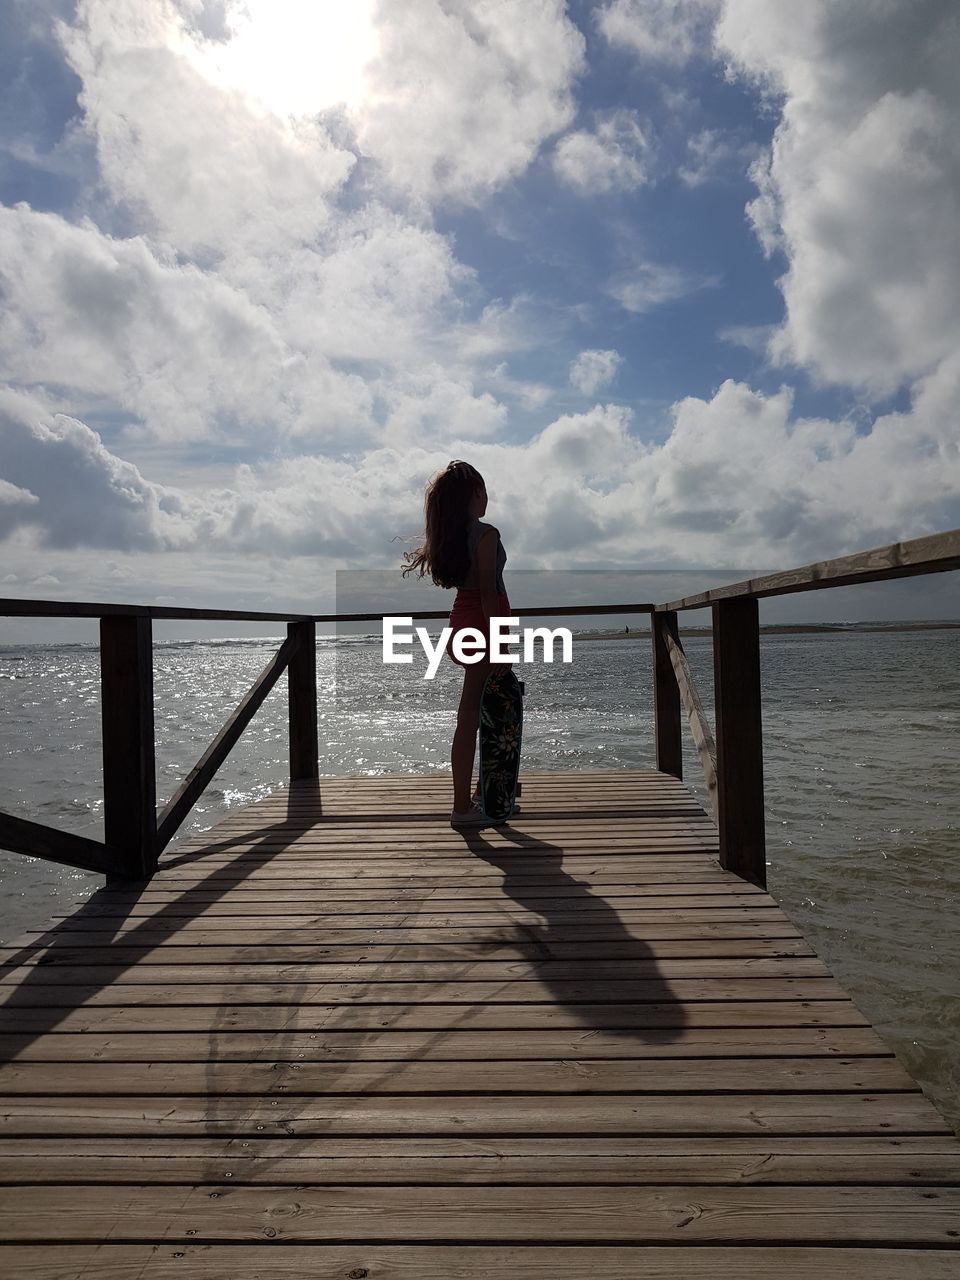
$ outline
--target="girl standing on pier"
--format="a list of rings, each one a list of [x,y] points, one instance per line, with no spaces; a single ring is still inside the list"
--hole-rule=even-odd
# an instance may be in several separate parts
[[[479,723],[481,694],[489,669],[489,618],[509,615],[510,606],[503,582],[503,568],[507,558],[497,528],[482,521],[487,505],[487,493],[482,475],[466,462],[454,460],[428,483],[425,498],[425,538],[418,550],[406,553],[403,575],[417,570],[419,578],[428,573],[439,587],[458,589],[448,623],[454,632],[474,627],[487,637],[483,659],[470,665],[462,664],[447,647],[448,656],[464,669],[464,677],[451,753],[454,796],[450,824],[455,828],[489,825],[476,793],[470,794]]]

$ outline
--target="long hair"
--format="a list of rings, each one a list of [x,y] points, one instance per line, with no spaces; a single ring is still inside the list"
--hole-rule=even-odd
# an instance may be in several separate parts
[[[420,579],[429,573],[434,583],[444,588],[457,588],[466,576],[469,566],[467,539],[470,499],[485,483],[477,470],[464,461],[454,460],[428,483],[425,496],[425,533],[423,542],[417,549],[404,554],[403,576],[415,571]]]

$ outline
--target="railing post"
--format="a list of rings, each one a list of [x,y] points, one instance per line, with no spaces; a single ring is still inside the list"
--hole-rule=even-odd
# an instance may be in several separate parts
[[[762,750],[760,657],[758,603],[756,597],[742,597],[713,603],[713,626],[716,744],[717,749],[719,850],[720,866],[765,889],[766,873]]]
[[[298,638],[299,643],[288,665],[288,687],[290,770],[291,781],[316,780],[319,776],[319,763],[317,711],[316,644],[316,627],[314,622],[288,623],[288,636]]]
[[[683,777],[682,758],[681,702],[679,689],[666,640],[667,633],[678,639],[677,613],[672,611],[654,612],[651,616],[653,647],[656,768],[679,779]]]
[[[101,694],[104,813],[104,838],[107,846],[118,851],[123,859],[123,870],[107,880],[149,878],[156,869],[157,861],[152,626],[149,616],[103,616],[100,621]]]

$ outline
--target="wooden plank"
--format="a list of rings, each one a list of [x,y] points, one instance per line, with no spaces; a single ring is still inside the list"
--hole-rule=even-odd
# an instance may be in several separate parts
[[[244,833],[228,842],[171,855],[164,866],[176,866],[202,857],[209,861],[231,861],[243,855],[274,859],[285,852],[290,858],[311,859],[333,855],[342,858],[348,850],[355,858],[393,855],[461,857],[478,845],[465,843],[464,834],[447,828],[449,835],[438,825],[434,832],[390,834],[377,833],[369,839],[349,838],[338,839],[328,831],[321,836],[314,832],[293,836],[260,836]],[[547,854],[555,857],[559,855],[558,841],[563,841],[564,852],[582,856],[605,850],[631,852],[662,847],[666,853],[688,847],[692,852],[716,850],[718,844],[716,831],[681,829],[645,833],[631,830],[625,824],[615,831],[605,832],[597,828],[579,837],[555,830],[527,833],[528,842],[519,850],[516,845],[517,827],[510,827],[512,838],[496,827],[484,828],[470,834],[470,839],[484,842],[480,847],[493,853],[531,858]]]
[[[437,877],[398,873],[391,881],[382,874],[363,876],[363,883],[322,872],[319,877],[335,897],[311,880],[309,868],[297,869],[275,863],[276,875],[271,877],[268,866],[256,866],[246,876],[240,868],[229,866],[204,879],[164,878],[150,893],[133,900],[97,896],[73,910],[62,911],[56,919],[109,917],[128,918],[139,915],[206,911],[223,902],[226,910],[259,910],[266,915],[274,908],[280,913],[300,905],[298,915],[327,903],[336,914],[369,914],[433,910],[463,913],[493,911],[505,906],[535,902],[540,913],[640,909],[688,906],[693,898],[707,898],[722,906],[779,908],[776,900],[747,886],[732,888],[694,873],[689,883],[681,870],[672,883],[630,874],[617,881],[607,881],[603,872],[587,880],[567,871],[550,873],[549,867],[523,876],[469,875],[471,867],[462,865],[463,885],[446,887]],[[365,867],[361,863],[356,872],[361,876]]]
[[[0,1240],[9,1241],[187,1240],[192,1232],[202,1240],[230,1242],[263,1240],[314,1242],[365,1241],[373,1229],[380,1240],[450,1242],[611,1242],[691,1244],[770,1242],[951,1246],[955,1238],[946,1234],[960,1211],[960,1190],[949,1187],[744,1187],[698,1186],[692,1197],[689,1188],[578,1187],[575,1197],[537,1186],[526,1186],[521,1196],[511,1187],[303,1187],[292,1193],[282,1188],[223,1185],[215,1198],[208,1189],[155,1185],[126,1187],[115,1197],[99,1186],[75,1186],[65,1198],[57,1187],[8,1187],[0,1204]]]
[[[649,858],[653,867],[674,864],[679,878],[687,866],[708,865],[712,855],[716,857],[716,845],[642,844],[635,842],[609,848],[602,842],[565,848],[562,853],[558,844],[533,842],[518,852],[484,842],[482,832],[468,837],[474,842],[459,849],[389,844],[377,846],[349,857],[310,850],[293,850],[288,858],[268,849],[245,861],[241,855],[254,849],[216,854],[198,853],[166,862],[161,871],[165,882],[216,876],[221,884],[266,871],[270,876],[304,878],[312,874],[337,876],[365,869],[371,874],[404,874],[418,867],[440,878],[446,873],[469,873],[479,859],[488,866],[513,875],[546,874],[558,879],[561,871],[570,873],[633,872]]]
[[[436,883],[443,878],[475,884],[504,885],[503,875],[490,874],[489,867],[462,861],[441,863],[438,867],[398,857],[390,861],[343,863],[330,862],[324,865],[320,875],[352,884],[380,881],[392,872],[410,884],[429,882]],[[225,893],[246,887],[257,890],[267,883],[281,884],[289,890],[298,886],[311,887],[309,880],[310,869],[299,865],[262,865],[245,869],[235,866],[207,868],[198,864],[179,873],[162,874],[161,884],[184,892],[198,885],[215,885]],[[609,882],[632,883],[637,877],[634,861],[624,858],[622,868],[585,857],[565,860],[562,872],[549,862],[522,863],[510,869],[509,887],[539,883],[541,887],[573,882],[589,883],[594,879],[604,879]],[[699,864],[684,855],[676,855],[677,879],[682,879],[687,868]]]
[[[357,984],[480,983],[484,984],[577,982],[594,984],[683,979],[715,980],[746,978],[780,980],[830,977],[818,957],[737,957],[717,959],[636,959],[581,961],[528,960],[490,961],[482,960],[413,962],[398,960],[346,963],[322,962],[288,964],[247,962],[235,964],[197,963],[179,959],[175,953],[163,957],[164,963],[154,963],[152,958],[128,965],[104,963],[22,965],[0,971],[0,984],[5,986],[22,982],[44,985],[89,984],[91,979],[156,985],[184,982],[200,983],[267,982]]]
[[[813,951],[791,924],[745,915],[737,923],[645,924],[633,934],[628,927],[598,918],[598,923],[566,927],[553,923],[548,943],[511,923],[478,927],[464,924],[445,929],[396,928],[372,934],[357,928],[325,929],[323,934],[308,925],[308,916],[287,916],[307,922],[299,934],[277,921],[272,931],[242,931],[244,916],[223,915],[192,921],[193,927],[168,931],[147,919],[148,928],[113,931],[109,935],[79,930],[56,934],[56,946],[107,945],[116,941],[129,946],[324,946],[347,959],[349,948],[358,948],[374,960],[383,947],[447,948],[452,957],[457,947],[475,956],[482,947],[487,959],[495,959],[493,952],[503,948],[520,955],[520,946],[533,947],[537,956],[561,960],[591,957],[694,955],[759,955],[768,950],[775,955],[810,955]],[[48,944],[28,938],[18,942],[17,951]],[[269,940],[257,942],[257,933],[270,933]],[[722,944],[721,950],[710,952],[709,943]],[[681,952],[678,943],[690,943]],[[375,937],[367,946],[364,938]],[[408,960],[416,957],[403,951]]]
[[[509,1055],[510,1060],[532,1059],[756,1057],[893,1056],[871,1028],[715,1028],[643,1029],[642,1036],[600,1026],[594,1029],[513,1031],[507,1038],[501,1031],[450,1030],[446,1033],[328,1029],[323,1032],[218,1032],[217,1062],[256,1061],[260,1059],[295,1061],[306,1057],[316,1061],[402,1061],[413,1058],[452,1061],[491,1060]],[[0,1057],[3,1061],[58,1062],[203,1062],[211,1051],[208,1034],[155,1034],[52,1033],[38,1036],[0,1032]]]
[[[0,1065],[0,1092],[9,1096],[47,1094],[132,1095],[146,1090],[160,1097],[197,1094],[272,1096],[279,1091],[327,1094],[480,1094],[531,1093],[573,1095],[579,1093],[621,1093],[667,1094],[741,1091],[745,1080],[762,1093],[902,1092],[915,1088],[913,1080],[893,1058],[859,1057],[855,1058],[649,1059],[538,1059],[535,1063],[500,1059],[481,1061],[316,1062],[305,1059],[298,1062],[71,1062],[68,1072],[59,1063],[17,1062]]]
[[[690,896],[686,898],[653,899],[615,910],[602,900],[598,900],[595,909],[579,911],[575,903],[549,913],[525,908],[522,900],[507,900],[495,910],[466,912],[407,909],[330,914],[326,912],[286,914],[258,930],[251,921],[245,933],[255,942],[257,933],[273,936],[299,929],[311,929],[315,938],[325,929],[352,930],[372,935],[379,929],[461,929],[474,932],[511,923],[537,926],[549,922],[551,933],[582,927],[675,923],[773,922],[780,918],[779,908],[763,899]],[[237,922],[236,917],[201,912],[185,915],[108,918],[80,914],[60,919],[54,929],[27,932],[33,944],[65,940],[75,946],[75,940],[89,934],[119,939],[174,932],[186,939],[199,930],[205,933],[242,928],[246,921]],[[266,912],[256,917],[261,922]]]
[[[732,1027],[747,1030],[754,1028],[867,1026],[866,1020],[850,1000],[814,1001],[800,999],[775,1001],[676,1003],[555,1003],[448,1005],[390,1005],[328,1006],[324,1004],[212,1006],[166,1003],[159,1006],[88,1006],[77,1008],[0,1007],[0,1030],[26,1035],[49,1031],[70,1032],[202,1031],[207,1032],[252,1031],[317,1032],[335,1029],[396,1029],[440,1031],[448,1029],[491,1029],[512,1034],[518,1030],[576,1028],[583,1035],[600,1028],[638,1029],[645,1032],[660,1028]]]
[[[730,1000],[847,1000],[844,990],[833,978],[673,979],[669,981],[634,979],[623,982],[556,981],[549,983],[532,981],[445,983],[310,983],[287,981],[226,983],[203,981],[154,984],[113,980],[105,984],[72,985],[39,983],[26,974],[27,982],[10,987],[4,1002],[8,1007],[73,1007],[84,1005],[212,1004],[217,1005],[321,1003],[326,1005],[411,1004],[541,1003],[545,1001],[569,1003],[680,1002]]]
[[[743,916],[750,920],[757,907],[766,906],[745,896],[727,895],[708,887],[694,887],[689,895],[676,894],[654,897],[652,893],[634,895],[571,894],[561,899],[542,898],[543,889],[517,890],[496,899],[481,889],[462,901],[425,896],[404,898],[372,895],[367,899],[329,899],[324,895],[286,893],[281,899],[233,894],[197,900],[190,895],[172,894],[169,898],[136,904],[102,904],[68,915],[55,916],[49,928],[23,933],[24,944],[42,938],[52,940],[67,932],[80,932],[61,928],[71,919],[81,920],[94,931],[109,932],[119,928],[150,930],[168,928],[180,922],[223,922],[211,927],[284,932],[295,927],[286,921],[334,913],[340,925],[352,919],[383,915],[460,917],[468,928],[472,917],[500,916],[509,910],[553,920],[575,915],[582,919],[622,918],[630,912],[673,910],[691,903],[699,910],[707,910],[712,902],[721,910],[745,908]]]
[[[588,825],[590,813],[550,823],[523,815],[524,821],[456,832],[448,824],[449,811],[419,828],[396,829],[344,826],[343,840],[338,838],[339,823],[301,827],[286,832],[267,825],[222,833],[217,840],[211,840],[206,832],[203,840],[167,855],[164,866],[198,854],[229,856],[232,850],[262,846],[301,849],[328,844],[340,849],[354,847],[359,856],[368,856],[378,849],[391,850],[403,849],[415,854],[422,847],[454,857],[462,857],[473,848],[498,851],[515,856],[524,856],[526,848],[542,849],[562,841],[563,847],[588,853],[608,837],[651,841],[657,839],[662,828],[636,826],[623,819],[604,827]],[[678,823],[674,832],[663,832],[678,838],[694,838],[707,845],[717,843],[716,830],[698,822]]]
[[[428,905],[437,911],[481,912],[495,910],[516,896],[494,886],[466,886],[459,892],[438,887],[401,885],[397,887],[306,889],[302,891],[265,887],[242,899],[232,892],[228,898],[215,890],[152,890],[136,897],[110,894],[101,891],[66,915],[55,915],[52,919],[65,919],[75,915],[98,919],[131,919],[199,914],[264,915],[302,914],[334,903],[338,914],[368,914],[384,908],[416,910]],[[558,885],[555,890],[542,888],[524,892],[524,904],[549,912],[575,909],[584,912],[597,909],[644,906],[644,900],[653,898],[686,900],[690,895],[720,897],[738,901],[759,896],[762,891],[742,880],[734,887],[719,881],[687,884],[663,883],[605,886],[592,884],[588,890],[574,885]]]
[[[544,945],[524,940],[491,946],[482,938],[471,943],[468,937],[459,943],[327,946],[310,937],[309,930],[274,936],[273,943],[258,943],[255,938],[245,941],[242,930],[213,935],[193,935],[188,941],[178,932],[155,941],[139,940],[136,946],[90,944],[88,935],[79,935],[85,945],[52,945],[23,954],[23,950],[0,949],[0,959],[28,965],[85,964],[129,965],[152,959],[158,963],[235,965],[367,962],[374,965],[397,960],[408,963],[492,961],[543,961],[547,952],[551,960],[606,963],[616,960],[690,959],[699,956],[712,959],[737,958],[814,957],[813,951],[803,939],[790,938],[707,939],[647,941],[550,944],[546,951]]]
[[[396,856],[392,859],[366,858],[346,863],[327,863],[310,867],[271,865],[247,868],[217,867],[208,869],[200,862],[176,870],[162,867],[150,882],[154,888],[178,893],[214,887],[223,895],[245,887],[261,893],[267,885],[275,885],[287,891],[308,890],[325,883],[380,886],[386,882],[417,886],[427,881],[430,886],[482,885],[503,887],[505,870],[492,860],[456,858],[426,860],[415,857]],[[632,859],[624,857],[608,864],[595,857],[586,855],[564,860],[562,872],[545,860],[518,859],[509,866],[510,885],[538,885],[547,889],[570,884],[570,877],[582,883],[635,884],[672,866],[673,878],[682,883],[686,876],[708,872],[715,861],[709,854],[673,854],[659,857],[652,855]]]
[[[0,1184],[85,1183],[255,1184],[308,1185],[390,1184],[445,1185],[480,1183],[702,1185],[960,1185],[960,1158],[955,1140],[936,1137],[727,1138],[593,1138],[586,1151],[583,1138],[498,1138],[495,1144],[460,1138],[241,1139],[237,1138],[126,1139],[122,1138],[0,1138]]]
[[[347,941],[384,941],[384,930],[404,936],[414,930],[424,941],[428,933],[459,931],[462,937],[479,936],[490,939],[499,930],[506,938],[517,937],[520,926],[534,926],[545,932],[548,921],[551,939],[586,940],[597,937],[623,938],[630,935],[643,929],[661,927],[673,931],[658,936],[704,936],[708,927],[726,925],[762,932],[769,926],[775,931],[786,923],[779,911],[761,904],[723,904],[722,898],[719,903],[678,910],[675,902],[658,907],[639,906],[632,910],[584,912],[581,921],[571,912],[546,915],[533,911],[525,913],[519,908],[499,912],[441,913],[396,912],[380,916],[353,912],[332,918],[327,914],[277,914],[273,928],[275,937],[295,929],[310,929],[315,940],[328,941],[338,936]],[[26,945],[42,945],[53,936],[74,945],[86,935],[99,935],[128,940],[178,934],[187,939],[194,933],[215,933],[243,928],[249,918],[200,911],[196,914],[123,919],[69,918],[58,922],[54,931],[31,931],[23,935]]]
[[[45,932],[32,931],[0,952],[3,1002],[0,1016],[0,1181],[14,1196],[0,1238],[32,1240],[35,1248],[0,1247],[0,1267],[55,1257],[57,1238],[105,1276],[132,1258],[117,1251],[155,1245],[140,1271],[182,1275],[193,1241],[212,1241],[191,1270],[201,1275],[324,1274],[322,1257],[351,1260],[337,1275],[368,1268],[372,1223],[397,1275],[416,1250],[422,1275],[464,1276],[490,1242],[510,1240],[511,1279],[543,1241],[550,1276],[579,1249],[629,1256],[631,1279],[656,1255],[678,1279],[723,1247],[742,1278],[763,1249],[787,1278],[790,1258],[817,1251],[819,1280],[857,1254],[882,1259],[960,1255],[950,1236],[960,1194],[960,1149],[944,1122],[770,897],[717,867],[715,837],[700,852],[671,851],[670,843],[703,838],[703,814],[688,822],[648,772],[631,794],[656,795],[662,811],[624,809],[624,778],[585,780],[569,805],[570,777],[531,782],[532,824],[468,838],[444,830],[449,778],[336,781],[319,824],[317,797],[300,786],[201,838],[142,892],[110,893]],[[285,1246],[260,1255],[265,1237]]]
[[[724,936],[738,940],[796,938],[794,929],[756,914],[722,919],[718,924],[677,921],[648,926],[645,922],[606,921],[603,916],[578,931],[574,923],[545,930],[534,922],[517,921],[470,928],[464,925],[431,928],[383,926],[372,931],[354,927],[335,929],[328,926],[311,930],[308,918],[294,917],[303,931],[298,935],[279,928],[274,935],[275,945],[282,945],[285,938],[300,937],[303,944],[317,947],[362,946],[368,937],[371,947],[403,948],[408,946],[463,945],[475,953],[481,946],[491,951],[499,947],[527,943],[543,961],[564,959],[553,950],[554,944],[588,944],[595,949],[602,944],[622,943],[627,952],[622,957],[590,955],[592,959],[638,958],[649,959],[652,953],[642,947],[652,941],[701,941]],[[170,947],[222,945],[228,940],[244,946],[231,926],[231,917],[218,917],[207,930],[200,919],[191,927],[172,931],[151,923],[151,928],[106,932],[85,930],[65,931],[57,937],[63,940],[49,949],[43,941],[17,949],[0,970],[0,983],[9,982],[13,969],[24,964],[55,965],[63,962],[60,950],[73,950],[77,946],[124,946],[152,950],[155,943]],[[158,959],[165,963],[178,963],[178,957],[170,950]],[[118,953],[113,965],[127,967],[129,961]],[[326,963],[331,957],[315,954],[312,959]],[[567,959],[588,959],[583,953],[576,953]],[[281,959],[279,951],[268,959]],[[402,950],[394,958],[403,960]]]
[[[756,599],[792,593],[950,570],[960,568],[960,528],[884,546],[724,586],[656,606],[656,611],[690,609],[745,597]]]
[[[951,1138],[952,1132],[918,1089],[897,1093],[846,1092],[808,1095],[749,1091],[736,1094],[510,1095],[470,1096],[363,1095],[298,1096],[291,1088],[278,1095],[219,1096],[214,1106],[205,1093],[190,1098],[171,1095],[0,1097],[0,1132],[5,1136],[214,1136],[218,1135],[299,1137],[447,1135],[488,1137],[545,1135],[626,1136],[632,1135],[709,1137],[742,1136],[850,1136],[882,1133],[885,1137],[932,1135]]]
[[[398,842],[385,840],[354,851],[351,858],[364,861],[405,859],[464,861],[479,854],[505,870],[516,864],[531,864],[545,860],[550,865],[568,865],[574,858],[635,859],[644,856],[671,856],[681,854],[717,854],[718,840],[690,836],[664,837],[660,840],[635,840],[629,836],[610,840],[599,838],[570,843],[561,856],[557,842],[563,837],[532,841],[520,852],[492,844],[480,845],[475,835],[470,835],[475,844],[464,844],[461,849],[435,841]],[[244,841],[227,849],[194,852],[175,856],[165,864],[165,870],[200,867],[206,870],[235,869],[240,872],[275,867],[309,873],[312,867],[323,869],[327,863],[343,864],[343,850],[334,845],[275,845],[271,842]]]
[[[181,1280],[188,1275],[210,1280],[338,1280],[348,1277],[387,1280],[516,1280],[519,1274],[530,1280],[638,1280],[767,1280],[821,1280],[840,1276],[853,1280],[959,1280],[960,1255],[939,1249],[831,1247],[699,1246],[695,1248],[606,1246],[427,1246],[367,1243],[349,1246],[284,1244],[282,1250],[265,1244],[213,1245],[177,1241],[152,1244],[0,1246],[0,1269],[19,1280],[92,1280]]]

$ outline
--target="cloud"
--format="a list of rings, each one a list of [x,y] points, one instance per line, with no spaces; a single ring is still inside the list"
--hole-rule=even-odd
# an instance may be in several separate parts
[[[721,327],[717,332],[718,338],[733,345],[740,346],[758,355],[764,355],[768,349],[771,339],[777,326],[772,324],[759,324],[757,325],[730,325]]]
[[[30,506],[39,502],[37,495],[26,489],[20,487],[0,478],[0,506]]]
[[[710,24],[720,0],[612,0],[598,11],[596,21],[600,32],[611,44],[627,48],[645,61],[681,64],[698,54],[705,55],[709,50]]]
[[[216,16],[209,6],[160,0],[145,11],[138,0],[80,0],[77,22],[59,27],[72,66],[83,79],[86,126],[96,140],[101,170],[113,194],[153,217],[157,233],[190,250],[233,243],[235,252],[265,240],[307,239],[330,217],[330,205],[362,159],[375,179],[414,202],[476,203],[524,171],[548,139],[566,129],[575,113],[574,84],[585,67],[585,40],[559,0],[455,3],[427,0],[376,6],[372,13],[305,12],[304,6],[257,3],[255,24],[239,9]],[[283,79],[258,50],[257,40],[272,37],[275,57],[285,56]],[[318,82],[339,80],[349,101],[333,109]],[[333,44],[343,56],[330,58]]]
[[[262,423],[275,422],[277,431],[301,429],[306,404],[324,399],[331,410],[326,429],[335,436],[341,424],[362,421],[369,395],[358,378],[335,374],[321,353],[305,353],[288,343],[277,318],[223,278],[158,256],[144,237],[135,236],[120,240],[104,235],[89,220],[75,227],[57,215],[0,206],[0,278],[7,304],[0,319],[0,353],[10,376],[25,386],[64,386],[88,399],[107,398],[141,420],[150,434],[169,440],[189,440],[219,435],[241,439],[260,432]]]
[[[687,138],[686,159],[677,172],[678,179],[688,188],[696,188],[708,183],[726,181],[741,177],[758,157],[758,146],[732,134],[715,129],[705,128]]]
[[[361,149],[392,187],[418,200],[475,203],[523,172],[535,157],[544,142],[567,127],[575,114],[573,84],[585,66],[585,40],[566,15],[563,0],[477,0],[473,3],[407,0],[401,5],[382,5],[378,12],[380,55],[368,69],[369,97],[358,113],[357,134]]]
[[[500,434],[506,424],[507,414],[505,406],[489,393],[476,394],[472,386],[453,379],[441,368],[423,368],[406,380],[393,380],[383,391],[386,415],[382,439],[392,445],[428,439],[437,442],[453,438],[484,438]]]
[[[622,356],[615,350],[588,349],[580,352],[570,366],[569,379],[571,385],[585,395],[591,395],[601,388],[613,382],[623,362]]]
[[[560,416],[527,441],[513,443],[453,433],[443,447],[419,445],[414,437],[335,459],[306,455],[239,465],[225,485],[194,476],[190,490],[159,485],[106,448],[96,433],[77,420],[44,414],[24,397],[4,396],[0,429],[0,471],[9,484],[36,495],[37,503],[8,506],[8,533],[31,534],[43,548],[106,548],[118,552],[185,551],[202,545],[207,558],[316,557],[320,567],[383,565],[404,549],[394,538],[418,532],[425,480],[453,456],[467,457],[485,474],[514,565],[649,565],[696,567],[733,563],[767,565],[801,563],[960,525],[960,442],[955,407],[960,397],[960,354],[917,384],[909,409],[862,424],[796,417],[788,388],[769,395],[728,379],[711,398],[685,397],[672,406],[669,435],[661,444],[646,443],[637,436],[630,408],[610,404]],[[98,572],[106,585],[118,579],[116,556]]]
[[[146,12],[132,0],[81,0],[73,24],[59,24],[59,40],[81,82],[82,129],[94,147],[99,171],[80,218],[0,208],[0,272],[8,306],[0,320],[0,354],[20,386],[61,390],[63,407],[80,413],[93,402],[120,410],[134,432],[154,441],[211,441],[260,446],[356,447],[396,428],[402,403],[412,424],[418,402],[457,404],[466,422],[505,424],[500,395],[531,405],[544,400],[543,388],[504,375],[505,358],[538,343],[522,299],[482,299],[475,274],[456,259],[452,237],[437,233],[422,208],[406,209],[397,197],[474,199],[523,170],[547,136],[570,123],[572,81],[583,61],[583,40],[558,3],[545,3],[532,18],[524,5],[480,4],[467,14],[448,9],[439,28],[417,26],[414,6],[379,13],[381,46],[394,54],[370,69],[367,95],[352,112],[293,118],[277,115],[259,97],[212,75],[206,55],[238,29],[225,8],[164,0]],[[408,148],[448,148],[470,160],[459,178],[439,150],[421,173]],[[415,68],[431,72],[421,91],[445,106],[442,120],[420,115]],[[402,110],[385,108],[392,86],[413,95]],[[439,15],[436,4],[423,3],[419,18]],[[457,119],[472,137],[458,139],[452,125]],[[443,415],[422,413],[427,429]],[[445,62],[452,41],[462,56]]]
[[[31,507],[39,505],[40,500],[37,495],[29,490],[4,479],[0,478],[0,541],[22,524]],[[17,580],[16,575],[8,575],[2,580],[13,582]]]
[[[863,430],[852,422],[796,417],[789,389],[768,395],[728,379],[711,398],[686,397],[672,406],[670,431],[663,444],[646,445],[633,434],[629,409],[611,406],[557,420],[525,448],[488,445],[482,463],[504,511],[524,510],[514,537],[538,564],[652,564],[699,567],[721,564],[777,565],[807,562],[960,525],[960,440],[954,406],[960,391],[959,355],[919,385],[909,411],[879,416]],[[572,542],[564,510],[574,512],[581,532]]]
[[[350,175],[357,157],[336,144],[316,118],[282,118],[261,108],[248,96],[212,84],[199,70],[192,41],[175,6],[167,0],[145,7],[136,0],[81,0],[74,25],[62,23],[57,30],[71,66],[84,83],[80,97],[84,129],[95,142],[100,174],[113,200],[129,207],[143,231],[191,255],[228,252],[235,257],[269,245],[276,251],[287,241],[300,242],[316,234],[329,219],[331,201]]]
[[[0,390],[0,467],[7,489],[15,487],[33,497],[34,501],[7,507],[7,523],[0,533],[9,534],[14,528],[26,526],[36,532],[42,546],[54,548],[90,547],[155,550],[191,538],[188,513],[177,495],[145,480],[137,468],[106,449],[97,433],[81,422],[61,414],[50,415],[31,398]]]
[[[734,71],[781,101],[781,116],[768,159],[752,169],[759,193],[748,209],[759,239],[768,253],[783,252],[787,266],[780,282],[786,308],[785,319],[770,347],[773,359],[802,366],[823,382],[854,386],[879,399],[934,370],[960,343],[960,259],[955,242],[960,198],[960,84],[954,72],[960,51],[960,29],[953,6],[936,0],[887,0],[880,19],[874,7],[818,0],[791,9],[757,0],[727,0],[716,33],[718,47]]]
[[[458,262],[447,239],[428,227],[419,227],[379,204],[372,203],[352,214],[341,217],[322,246],[305,246],[270,266],[269,278],[251,281],[249,287],[263,297],[268,310],[287,326],[291,336],[305,350],[321,351],[331,359],[410,365],[449,323],[461,319],[459,290],[473,285],[473,273]]]
[[[465,394],[490,363],[529,341],[519,305],[491,305],[477,319],[469,319],[459,293],[472,287],[472,274],[457,262],[446,239],[374,205],[340,221],[325,253],[305,247],[274,264],[269,278],[232,281],[230,271],[211,272],[161,256],[143,235],[114,240],[88,221],[75,227],[57,215],[0,207],[0,278],[8,304],[0,318],[0,358],[23,386],[60,386],[87,400],[108,399],[139,420],[146,435],[164,441],[212,439],[269,446],[272,441],[299,440],[330,447],[375,438],[384,427],[377,397],[393,400],[411,385],[435,375],[439,384],[459,383]],[[489,391],[478,387],[475,405],[462,404],[469,417],[487,411]]]
[[[566,135],[557,143],[553,156],[553,167],[559,178],[579,193],[592,195],[633,189],[649,181],[648,164],[649,143],[634,111],[620,110],[598,115],[593,131],[580,130]]]
[[[720,277],[699,275],[686,269],[663,263],[639,262],[610,281],[607,287],[608,293],[627,311],[638,314],[650,311],[661,305],[675,301],[706,288],[714,287],[720,283]]]
[[[628,407],[606,403],[549,420],[547,372],[567,345],[574,307],[525,295],[491,297],[480,274],[458,258],[449,206],[483,203],[543,155],[574,190],[621,192],[649,179],[652,149],[635,111],[599,112],[572,133],[585,44],[559,0],[443,0],[381,6],[375,16],[380,53],[347,106],[288,117],[256,93],[213,77],[203,58],[234,29],[216,0],[82,0],[60,39],[80,79],[84,152],[98,163],[62,215],[0,206],[0,359],[19,388],[0,401],[0,536],[24,583],[49,575],[71,585],[79,564],[106,588],[165,572],[171,593],[192,581],[255,598],[273,589],[250,564],[296,565],[285,581],[311,581],[314,568],[391,562],[396,534],[417,531],[424,480],[453,456],[468,456],[487,474],[514,564],[793,564],[959,524],[960,294],[954,216],[958,204],[956,34],[932,0],[884,0],[884,22],[838,0],[809,0],[791,10],[753,0],[614,0],[599,9],[599,29],[611,43],[669,67],[706,54],[715,17],[720,55],[781,114],[773,147],[751,169],[758,191],[748,214],[767,253],[783,256],[785,317],[768,348],[776,359],[878,395],[906,385],[908,409],[858,421],[798,417],[789,389],[771,395],[728,379],[711,396],[678,399],[663,443],[646,444]],[[615,274],[599,283],[625,310],[638,315],[719,283],[680,264],[654,262],[623,233]],[[690,137],[677,176],[688,187],[719,179],[747,161],[738,136],[707,129]],[[601,341],[558,372],[587,397],[614,383],[621,359]],[[517,403],[538,415],[525,440],[510,411]],[[725,331],[758,349],[758,325]]]

